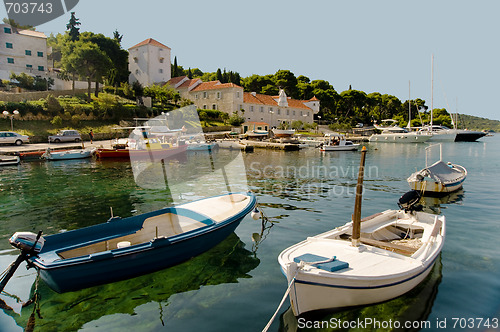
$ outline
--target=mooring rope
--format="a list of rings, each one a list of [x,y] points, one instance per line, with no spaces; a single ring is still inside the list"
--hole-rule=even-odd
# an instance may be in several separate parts
[[[296,273],[295,275],[290,282],[286,291],[278,307],[268,323],[262,331],[263,332],[267,332],[277,315],[282,306],[286,299],[291,289],[291,288],[295,281]]]

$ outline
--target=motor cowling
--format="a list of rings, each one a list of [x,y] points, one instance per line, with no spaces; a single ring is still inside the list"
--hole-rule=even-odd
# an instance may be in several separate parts
[[[41,235],[41,233],[37,234],[29,232],[17,232],[9,238],[9,243],[14,247],[27,252],[39,253],[42,249],[44,245],[45,239]]]
[[[405,212],[420,211],[422,210],[422,205],[418,204],[420,200],[421,196],[420,192],[416,190],[411,190],[400,197],[398,204],[399,208],[404,210]]]

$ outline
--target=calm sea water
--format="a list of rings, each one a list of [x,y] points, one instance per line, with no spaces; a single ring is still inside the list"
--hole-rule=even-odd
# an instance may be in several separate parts
[[[60,294],[53,292],[41,281],[38,287],[41,297],[35,330],[48,331],[261,331],[276,309],[287,287],[277,261],[278,254],[289,245],[348,222],[353,211],[355,186],[360,154],[356,152],[320,152],[312,148],[295,152],[260,150],[244,155],[250,188],[257,194],[260,206],[271,222],[254,221],[248,216],[231,236],[213,249],[181,265],[141,277],[75,292]],[[463,190],[444,198],[425,198],[425,208],[428,212],[445,214],[447,219],[447,236],[440,260],[427,280],[408,294],[386,303],[331,313],[322,313],[307,318],[311,321],[326,322],[342,320],[348,322],[369,318],[380,323],[391,321],[422,321],[433,329],[445,322],[448,328],[465,326],[465,319],[473,318],[475,329],[486,330],[485,319],[500,318],[500,259],[499,253],[500,227],[499,179],[500,169],[500,136],[483,138],[479,143],[443,143],[443,159],[465,166],[469,173]],[[112,206],[114,214],[125,217],[165,207],[165,192],[143,189],[135,185],[130,165],[122,162],[67,161],[48,163],[33,162],[0,169],[0,273],[14,260],[17,253],[9,248],[8,239],[15,231],[36,231],[42,228],[46,234],[83,227],[108,220]],[[405,179],[414,171],[425,166],[425,144],[382,144],[368,144],[367,167],[362,215],[366,216],[383,210],[397,208],[396,201],[409,189]],[[15,310],[0,310],[0,331],[23,331],[33,310],[33,306],[22,309],[19,302],[28,300],[35,286],[36,273],[21,266],[0,297]],[[292,316],[287,299],[270,331],[294,331],[302,325]],[[440,156],[436,148],[429,160],[433,161]],[[323,331],[334,330],[335,326],[323,324]],[[377,330],[372,325],[352,330]]]

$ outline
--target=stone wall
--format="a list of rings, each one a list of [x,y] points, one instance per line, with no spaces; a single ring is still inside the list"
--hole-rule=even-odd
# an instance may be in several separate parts
[[[21,102],[25,100],[38,100],[42,98],[46,98],[50,94],[55,97],[67,95],[73,95],[73,90],[50,90],[48,91],[44,91],[26,92],[16,93],[0,92],[0,101],[9,102]],[[88,89],[75,89],[75,94],[86,93]]]

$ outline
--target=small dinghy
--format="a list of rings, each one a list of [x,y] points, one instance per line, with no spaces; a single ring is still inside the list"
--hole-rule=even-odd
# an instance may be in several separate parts
[[[20,163],[20,158],[19,156],[1,155],[0,156],[0,166],[5,166],[16,165]]]
[[[55,161],[56,160],[63,160],[82,159],[91,158],[96,150],[94,149],[78,149],[58,151],[52,151],[48,148],[45,152],[41,157],[47,160]]]
[[[445,217],[417,211],[422,208],[418,204],[420,197],[418,192],[412,191],[402,196],[399,203],[400,210],[387,210],[361,220],[361,204],[362,182],[366,149],[363,148],[356,195],[355,211],[351,222],[327,232],[307,239],[284,250],[278,257],[279,264],[289,283],[288,291],[293,311],[296,316],[319,309],[331,309],[372,304],[395,298],[411,290],[427,277],[443,247],[445,235]]]
[[[439,143],[440,151],[440,160],[439,160],[430,166],[427,166],[427,153],[434,145],[426,148],[426,166],[425,168],[410,175],[410,176],[407,180],[411,188],[411,189],[420,191],[424,193],[433,194],[446,194],[461,189],[467,175],[467,170],[462,166],[450,163],[451,162],[446,163],[442,161],[442,147]]]

